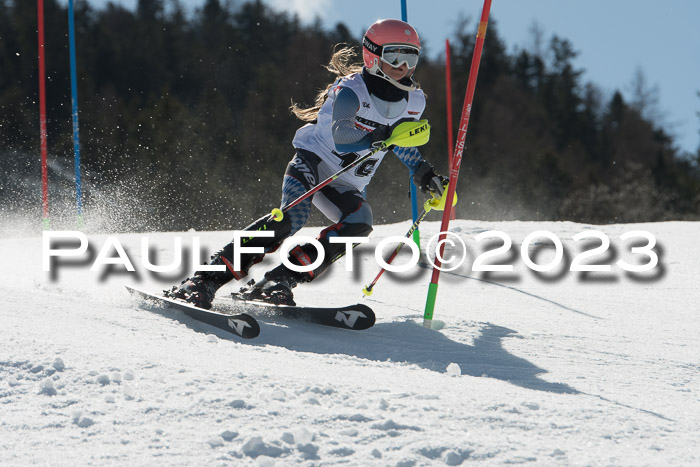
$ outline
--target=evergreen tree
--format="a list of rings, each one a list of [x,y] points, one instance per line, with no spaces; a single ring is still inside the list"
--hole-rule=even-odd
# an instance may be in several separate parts
[[[187,15],[178,0],[139,0],[134,11],[112,3],[94,11],[85,0],[78,0],[75,9],[82,156],[87,200],[138,210],[128,228],[185,229],[238,228],[278,203],[282,172],[293,152],[290,140],[302,124],[287,111],[291,100],[306,106],[334,77],[323,69],[339,41],[361,50],[359,40],[342,22],[327,32],[319,21],[306,27],[296,17],[275,11],[259,0],[235,2],[208,0],[192,15]],[[458,189],[461,202],[460,215],[470,218],[505,219],[560,219],[587,222],[610,222],[700,218],[700,147],[695,162],[681,159],[670,135],[662,127],[655,101],[659,93],[647,84],[641,70],[633,78],[629,103],[618,90],[607,101],[594,83],[584,83],[584,71],[573,65],[578,53],[570,41],[553,35],[548,41],[538,24],[531,27],[533,46],[509,53],[494,20],[490,21]],[[0,0],[0,152],[12,154],[13,160],[38,161],[39,139],[36,1]],[[67,168],[73,164],[66,6],[58,0],[44,0],[50,160]],[[431,142],[420,150],[443,173],[447,173],[447,143],[444,61],[424,55],[415,75],[429,98],[425,116],[432,124]],[[370,199],[382,199],[374,212],[379,222],[404,220],[410,212],[405,168],[392,157],[387,157],[370,187]],[[457,127],[475,43],[475,22],[461,17],[452,39],[454,123]],[[8,174],[1,174],[0,185],[6,186]]]

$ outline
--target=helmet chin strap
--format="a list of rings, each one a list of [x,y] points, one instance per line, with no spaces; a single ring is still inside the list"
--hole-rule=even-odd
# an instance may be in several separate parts
[[[417,89],[417,85],[413,78],[413,73],[406,77],[409,79],[410,83],[409,85],[404,84],[392,78],[383,72],[375,61],[375,65],[371,69],[367,70],[374,75],[384,79],[388,81],[393,85],[398,88],[405,91],[413,91]]]

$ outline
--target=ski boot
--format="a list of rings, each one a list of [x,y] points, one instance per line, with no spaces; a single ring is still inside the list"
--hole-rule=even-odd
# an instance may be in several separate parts
[[[213,300],[217,291],[223,284],[202,275],[194,275],[193,277],[183,280],[179,286],[173,286],[171,290],[163,292],[165,297],[181,300],[189,303],[199,308],[207,309],[211,309]]]
[[[164,290],[164,296],[170,298],[181,300],[203,309],[211,309],[214,298],[218,289],[235,278],[234,274],[227,268],[223,271],[197,271],[193,276],[182,281],[179,286],[173,286],[171,290]],[[224,252],[230,248],[228,244],[225,248],[214,254],[211,258],[209,264],[218,266],[225,265],[223,257]]]
[[[182,300],[204,309],[210,309],[217,290],[232,280],[240,280],[246,276],[250,267],[262,260],[265,253],[241,254],[241,269],[235,272],[232,268],[234,243],[229,243],[211,257],[210,265],[225,266],[224,271],[206,271],[196,272],[194,276],[185,280],[178,286],[173,286],[171,290],[163,292],[166,297]],[[284,238],[288,236],[291,229],[291,220],[286,215],[280,223],[276,221],[269,215],[261,218],[244,229],[252,231],[271,230],[275,232],[275,237],[253,237],[246,239],[242,239],[242,244],[248,247],[264,247],[266,252],[275,251]]]
[[[266,273],[263,280],[257,283],[253,280],[248,282],[247,287],[241,288],[237,295],[243,300],[260,301],[277,305],[282,305],[295,306],[292,289],[299,283],[304,281],[302,273],[295,272],[282,265]]]

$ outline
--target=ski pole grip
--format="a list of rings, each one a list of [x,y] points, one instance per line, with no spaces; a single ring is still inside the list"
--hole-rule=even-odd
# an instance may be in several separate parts
[[[271,211],[272,216],[275,221],[280,222],[284,219],[284,214],[282,210],[278,208],[276,208]]]

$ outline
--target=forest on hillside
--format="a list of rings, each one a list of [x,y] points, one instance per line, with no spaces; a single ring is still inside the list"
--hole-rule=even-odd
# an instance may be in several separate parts
[[[135,11],[111,4],[99,10],[80,0],[75,2],[81,161],[85,186],[86,218],[92,206],[106,203],[115,210],[134,210],[129,229],[239,229],[279,204],[283,171],[294,152],[290,140],[302,123],[289,112],[291,101],[308,106],[333,77],[324,68],[338,42],[359,48],[361,38],[340,23],[330,30],[273,10],[260,1],[230,2],[208,0],[193,14],[187,14],[176,0],[139,0]],[[681,154],[669,133],[654,118],[653,100],[640,72],[632,98],[626,101],[621,92],[606,95],[575,66],[576,45],[558,35],[543,39],[540,47],[510,47],[499,37],[498,18],[492,18],[488,28],[458,188],[460,218],[492,220],[565,220],[590,223],[608,223],[700,219],[700,154]],[[36,1],[0,0],[0,153],[5,167],[0,186],[1,209],[40,212],[39,163],[40,156]],[[69,199],[73,152],[67,20],[66,7],[57,0],[45,0],[48,142],[52,180],[60,179],[65,189],[51,192]],[[422,57],[415,75],[429,98],[425,115],[432,125],[431,142],[420,150],[442,173],[448,173],[444,54]],[[410,218],[407,170],[390,155],[379,169],[367,193],[378,223]],[[475,40],[476,20],[464,19],[448,36],[452,45],[454,125],[458,124]]]

